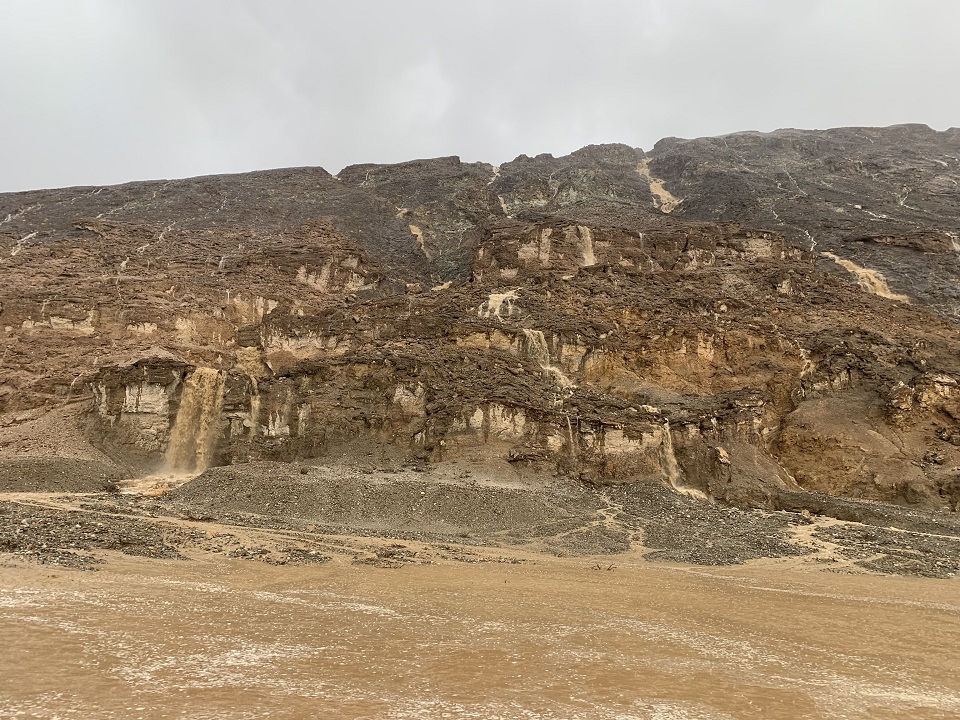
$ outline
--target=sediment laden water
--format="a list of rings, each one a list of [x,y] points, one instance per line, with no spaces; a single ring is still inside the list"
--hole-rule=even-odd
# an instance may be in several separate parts
[[[198,367],[185,381],[176,418],[171,431],[165,457],[167,470],[185,473],[200,473],[211,464],[219,432],[219,417],[222,404],[224,381],[223,373],[215,369]]]
[[[570,387],[573,383],[560,369],[552,364],[551,354],[543,332],[539,330],[524,329],[526,355],[540,365],[541,369],[550,374],[560,387]]]
[[[630,564],[629,559],[537,559],[533,562],[413,564],[396,571],[356,565],[345,559],[318,566],[273,567],[260,562],[212,560],[161,562],[137,558],[113,558],[96,573],[0,567],[0,679],[0,717],[162,720],[175,717],[231,719],[360,718],[378,719],[677,720],[943,720],[960,716],[960,683],[956,675],[960,621],[955,582],[817,573],[771,564],[712,569]]]
[[[698,489],[686,486],[683,481],[673,446],[672,437],[672,432],[669,422],[664,422],[662,433],[662,443],[660,447],[660,459],[664,477],[672,489],[679,493],[702,500],[708,500],[707,495]]]

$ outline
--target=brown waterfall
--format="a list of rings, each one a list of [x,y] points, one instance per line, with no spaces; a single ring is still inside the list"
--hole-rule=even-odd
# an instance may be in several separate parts
[[[166,465],[170,471],[182,473],[200,473],[210,465],[219,434],[219,419],[222,402],[224,379],[223,373],[215,369],[198,367],[185,381],[176,418],[172,428],[165,455]]]

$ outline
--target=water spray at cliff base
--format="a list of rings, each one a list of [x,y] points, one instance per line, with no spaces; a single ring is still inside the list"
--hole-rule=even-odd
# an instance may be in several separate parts
[[[212,464],[220,431],[219,420],[223,397],[224,373],[212,368],[197,367],[185,380],[176,417],[171,429],[163,464],[158,471],[147,476],[132,480],[124,485],[124,492],[152,495],[158,495],[199,475]]]

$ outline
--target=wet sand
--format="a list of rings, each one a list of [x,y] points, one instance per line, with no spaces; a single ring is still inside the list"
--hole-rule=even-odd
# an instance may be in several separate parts
[[[574,559],[512,553],[522,563],[433,561],[390,570],[359,564],[341,555],[322,565],[274,567],[265,563],[197,555],[192,561],[148,559],[107,552],[98,572],[82,571],[9,560],[0,569],[0,716],[32,718],[590,718],[710,719],[717,718],[957,718],[960,712],[960,581],[823,572],[801,559],[760,560],[736,567],[709,568],[648,563],[636,555]]]

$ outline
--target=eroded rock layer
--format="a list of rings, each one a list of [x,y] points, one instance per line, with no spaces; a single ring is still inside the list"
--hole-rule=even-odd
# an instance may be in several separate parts
[[[795,506],[804,491],[956,511],[960,497],[960,330],[955,322],[960,221],[960,134],[911,126],[661,141],[650,154],[624,146],[591,146],[564,158],[524,157],[498,167],[451,158],[346,168],[336,178],[318,168],[0,195],[0,326],[3,334],[0,442],[6,463],[41,454],[101,463],[108,471],[197,473],[205,467],[251,461],[350,458],[378,467],[461,462],[493,477],[535,481],[558,473],[596,484],[662,483],[689,496],[759,507]],[[51,430],[46,414],[74,417],[63,408],[78,408],[82,435],[94,448],[36,446],[28,440]]]

